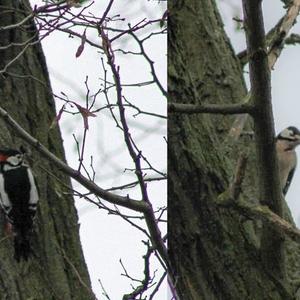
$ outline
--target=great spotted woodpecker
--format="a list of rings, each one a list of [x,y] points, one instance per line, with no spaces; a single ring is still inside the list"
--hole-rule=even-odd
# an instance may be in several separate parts
[[[27,260],[31,253],[30,242],[30,236],[32,231],[33,221],[36,212],[38,200],[39,200],[36,184],[31,170],[24,162],[24,153],[20,151],[11,149],[7,150],[0,150],[0,202],[8,222],[11,224],[14,237],[14,246],[15,252],[14,257],[18,262],[22,259]]]
[[[296,127],[290,126],[279,133],[276,140],[276,149],[279,167],[279,171],[281,187],[282,189],[283,195],[286,195],[292,180],[295,170],[297,163],[297,156],[295,150],[296,146],[300,144],[300,131]]]

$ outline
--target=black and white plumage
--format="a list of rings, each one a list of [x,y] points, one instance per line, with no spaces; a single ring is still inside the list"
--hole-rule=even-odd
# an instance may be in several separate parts
[[[279,167],[279,171],[281,187],[282,189],[283,195],[286,195],[292,180],[296,168],[297,162],[297,157],[295,149],[300,143],[300,131],[296,127],[290,126],[279,133],[276,140],[276,149]]]
[[[30,168],[23,161],[24,155],[25,154],[17,150],[13,150],[0,150],[0,202],[8,221],[12,226],[14,237],[15,258],[18,262],[22,259],[27,260],[31,253],[30,242],[30,237],[32,230],[33,222],[39,198],[35,181]]]

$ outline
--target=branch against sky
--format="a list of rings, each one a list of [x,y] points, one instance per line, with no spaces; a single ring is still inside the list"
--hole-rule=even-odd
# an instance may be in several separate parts
[[[89,75],[89,70],[84,70],[84,81],[72,84],[73,76],[63,79],[63,86],[50,92],[56,101],[58,111],[57,116],[49,125],[49,130],[58,124],[64,124],[65,120],[72,120],[77,129],[72,134],[72,144],[77,153],[78,165],[74,167],[68,166],[50,152],[11,118],[10,114],[0,108],[0,113],[15,133],[42,154],[44,158],[59,167],[61,171],[81,184],[72,189],[66,187],[66,193],[71,193],[79,198],[83,199],[111,215],[118,216],[132,226],[132,230],[138,230],[151,241],[151,249],[155,254],[153,260],[157,261],[164,273],[168,262],[165,240],[160,233],[161,229],[165,234],[165,205],[161,204],[166,195],[153,197],[153,190],[164,190],[166,179],[166,162],[156,158],[151,149],[156,138],[166,151],[165,133],[166,129],[166,106],[151,103],[165,103],[166,83],[161,67],[156,60],[158,56],[165,58],[165,53],[153,53],[153,48],[149,47],[153,40],[164,41],[166,33],[166,8],[164,2],[156,3],[157,7],[145,17],[134,15],[128,9],[128,14],[123,16],[119,11],[115,1],[111,0],[101,4],[101,9],[93,9],[96,3],[89,1],[76,9],[70,1],[46,2],[34,1],[33,11],[25,5],[21,4],[20,9],[24,14],[24,19],[16,24],[11,24],[1,28],[2,31],[25,30],[27,21],[34,18],[39,34],[17,44],[1,45],[1,49],[16,48],[15,55],[11,60],[0,72],[4,76],[11,76],[25,80],[33,80],[45,86],[44,82],[28,73],[17,73],[10,70],[20,60],[26,51],[40,42],[44,43],[59,33],[64,35],[64,44],[77,45],[74,51],[70,48],[66,58],[73,57],[75,63],[80,60],[85,60],[93,53],[97,72]],[[109,124],[106,130],[115,138],[106,140],[110,150],[102,156],[102,148],[92,152],[91,141],[94,136],[99,137],[99,127],[95,129],[94,123],[103,118],[108,119]],[[132,77],[127,76],[129,68],[133,66],[132,61],[145,61],[140,66],[138,72],[132,72]],[[108,59],[105,43],[114,46],[112,58],[118,61],[118,66]],[[159,281],[157,287],[153,284],[149,288],[152,299],[163,282]],[[107,172],[103,184],[99,184],[99,177],[104,177],[100,174],[110,165],[111,172]],[[132,161],[123,158],[121,163],[117,158],[127,150]],[[152,95],[153,99],[149,97],[141,98],[136,91],[145,89],[140,95]],[[51,176],[56,179],[56,174],[44,169]],[[58,68],[54,72],[66,74]],[[99,36],[99,27],[105,35]],[[116,74],[125,80],[116,80]],[[123,142],[119,137],[122,133],[125,138]],[[145,7],[153,5],[153,3],[145,3]],[[158,14],[157,8],[164,6]],[[68,84],[72,90],[67,91]],[[126,115],[122,112],[126,108]],[[68,122],[68,127],[73,122]],[[110,178],[111,184],[107,184]],[[118,108],[121,113],[117,113]]]

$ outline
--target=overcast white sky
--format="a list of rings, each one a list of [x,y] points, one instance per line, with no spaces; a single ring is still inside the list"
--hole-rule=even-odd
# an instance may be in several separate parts
[[[109,216],[79,199],[77,203],[80,218],[81,228],[80,232],[86,258],[93,284],[93,288],[100,300],[103,298],[98,280],[100,278],[110,296],[115,300],[121,299],[122,294],[130,291],[128,280],[120,276],[121,270],[118,261],[121,257],[135,276],[142,276],[142,262],[141,257],[143,253],[140,241],[143,237],[117,217]],[[92,49],[86,48],[83,54],[79,59],[75,59],[75,53],[79,44],[78,39],[68,39],[65,34],[54,34],[42,42],[51,75],[52,85],[55,92],[63,91],[70,97],[81,101],[85,93],[84,84],[85,76],[89,75],[91,87],[95,89],[99,86],[99,79],[102,75],[99,60],[99,54]],[[97,165],[97,179],[102,187],[116,186],[125,180],[123,171],[128,164],[128,157],[122,143],[122,137],[115,127],[114,123],[109,120],[108,114],[104,114],[90,121],[91,130],[88,138],[89,148],[86,155],[93,154]],[[291,124],[300,128],[299,108],[300,109],[298,88],[300,60],[300,47],[288,46],[283,52],[272,73],[272,91],[276,133]],[[139,141],[144,153],[151,156],[156,165],[166,168],[166,146],[163,138],[166,134],[166,122],[159,120],[153,120],[149,118],[137,118],[136,122],[147,123],[147,138],[144,130],[134,129],[135,135]],[[115,1],[113,11],[129,18],[132,23],[143,16],[161,16],[166,7],[164,2],[142,0],[136,1]],[[244,33],[235,31],[235,23],[232,19],[233,14],[241,17],[241,1],[233,0],[219,0],[219,6],[221,10],[226,30],[237,52],[245,48],[245,42]],[[153,86],[139,89],[125,89],[126,95],[149,111],[164,114],[166,110],[165,101]],[[130,83],[149,79],[149,68],[138,59],[118,56],[121,67],[121,77],[123,82]],[[64,116],[61,122],[66,151],[70,165],[76,166],[77,161],[72,133],[78,134],[79,138],[82,127],[80,117],[75,119]],[[155,38],[148,45],[149,53],[156,64],[157,71],[162,82],[166,87],[166,39]],[[275,25],[284,12],[282,3],[278,0],[263,0],[266,31]],[[300,167],[296,172],[294,179],[287,196],[287,201],[299,226],[300,220],[300,207],[298,199],[300,192]],[[156,200],[156,205],[164,204],[166,200],[166,184],[155,184],[150,189],[151,198]],[[97,1],[94,11],[101,12],[108,1]],[[299,33],[300,28],[297,24],[291,32]],[[165,299],[165,290],[156,299]],[[131,48],[125,40],[123,46]],[[31,3],[42,3],[38,0],[32,0]],[[135,120],[131,119],[131,125],[134,126]]]
[[[295,126],[300,128],[300,101],[299,90],[300,50],[300,46],[286,46],[276,64],[272,74],[272,92],[273,110],[275,122],[276,133],[289,126]],[[225,27],[227,33],[230,37],[233,45],[237,52],[245,49],[246,45],[245,37],[242,31],[237,32],[235,28],[236,24],[232,19],[233,15],[242,18],[242,14],[241,1],[233,0],[219,0],[219,6],[222,14]],[[300,224],[300,203],[299,199],[300,191],[300,170],[299,163],[293,181],[287,194],[286,199],[291,210],[295,221],[299,227]],[[266,32],[272,28],[284,14],[283,3],[279,0],[264,0],[263,5],[264,17]],[[293,28],[291,33],[295,33],[300,34],[299,16],[298,23]],[[297,148],[298,157],[300,157],[300,148]]]
[[[86,260],[90,274],[94,291],[99,299],[104,299],[98,279],[101,279],[102,283],[112,300],[120,300],[123,294],[131,292],[130,281],[119,274],[123,273],[119,260],[121,258],[130,275],[139,279],[143,279],[143,262],[142,257],[145,253],[145,248],[141,242],[145,237],[118,217],[109,215],[79,198],[76,202],[80,221],[80,234]],[[58,95],[62,90],[71,99],[85,105],[85,79],[88,74],[91,94],[99,89],[103,75],[101,64],[101,55],[96,50],[86,46],[82,55],[76,59],[75,54],[80,42],[78,38],[68,38],[68,34],[60,33],[53,33],[42,42],[50,74],[53,91]],[[103,188],[108,188],[136,180],[132,172],[124,172],[125,168],[132,168],[132,162],[124,145],[122,133],[111,119],[110,114],[103,111],[95,118],[89,118],[90,127],[87,140],[86,161],[93,154],[97,182]],[[145,156],[160,170],[166,172],[166,120],[144,116],[138,116],[129,120],[130,129],[135,140]],[[136,1],[123,0],[114,2],[109,17],[117,14],[126,19],[121,26],[126,29],[128,23],[134,24],[144,18],[151,19],[161,17],[166,8],[166,3],[162,2],[142,0]],[[166,115],[166,101],[154,84],[146,87],[136,88],[124,88],[123,93],[127,99],[145,110],[159,114]],[[119,55],[115,58],[120,68],[121,82],[127,84],[151,80],[149,65],[137,56]],[[80,116],[73,116],[63,115],[60,123],[64,140],[64,144],[69,164],[76,168],[78,161],[76,154],[76,147],[72,134],[75,134],[80,141],[82,137],[82,121]],[[166,36],[155,36],[145,43],[148,54],[155,63],[155,67],[160,80],[166,89]],[[166,182],[148,184],[149,195],[155,208],[166,204]],[[115,48],[120,46],[127,50],[137,51],[138,45],[124,38],[121,43],[111,45]],[[97,1],[90,10],[100,17],[109,1]],[[155,299],[166,299],[166,284]],[[105,99],[103,95],[97,99],[99,108],[105,104]],[[130,192],[130,196],[137,199],[141,198],[138,189],[134,192]],[[154,270],[158,268],[156,281],[162,273],[157,263],[153,262]],[[63,102],[56,101],[57,110],[62,106]],[[32,0],[31,4],[41,4],[41,0]],[[93,35],[93,40],[99,42],[97,35]],[[161,230],[166,231],[166,226],[162,226]],[[79,9],[73,8],[75,13]],[[110,96],[114,100],[113,92]],[[127,191],[121,193],[126,196]],[[128,116],[134,114],[128,112]],[[79,186],[74,182],[75,187]]]

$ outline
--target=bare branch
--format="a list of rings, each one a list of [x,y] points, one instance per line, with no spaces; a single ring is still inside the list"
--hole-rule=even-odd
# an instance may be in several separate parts
[[[268,54],[269,64],[271,68],[272,68],[280,54],[283,47],[283,43],[293,25],[295,24],[295,21],[299,13],[300,9],[300,0],[294,0],[290,5],[285,15],[277,28],[278,28],[274,39],[273,39],[269,49],[269,56]]]
[[[138,106],[135,105],[130,102],[124,97],[123,97],[125,101],[128,104],[124,104],[124,106],[127,106],[136,110],[138,112],[133,116],[135,117],[140,114],[142,114],[146,115],[160,118],[165,119],[167,119],[167,116],[162,115],[155,113],[153,113],[141,110]]]
[[[105,29],[116,32],[120,32],[119,34],[110,39],[110,41],[111,43],[116,40],[118,39],[125,34],[126,34],[137,31],[149,25],[155,24],[159,24],[161,21],[161,19],[160,19],[145,21],[145,19],[144,19],[133,26],[126,30],[115,29],[113,28],[104,27],[104,29]]]
[[[115,207],[115,211],[114,213],[118,215],[124,220],[129,223],[129,224],[137,229],[147,236],[147,238],[151,239],[151,237],[145,229],[143,229],[143,228],[132,221],[126,216],[121,213],[117,207],[116,205]]]
[[[104,297],[108,300],[112,300],[111,299],[105,289],[100,279],[98,279],[98,281],[101,287],[103,296],[106,296]]]
[[[165,217],[166,208],[153,208],[148,195],[147,186],[150,182],[166,179],[166,174],[153,166],[152,161],[142,153],[137,143],[146,136],[145,131],[156,134],[161,125],[160,121],[152,125],[154,130],[139,123],[134,117],[141,114],[162,119],[167,119],[162,114],[142,110],[142,106],[137,106],[135,102],[129,102],[122,93],[122,87],[139,87],[155,83],[165,97],[167,93],[159,81],[158,74],[154,67],[155,63],[148,55],[146,45],[152,37],[166,33],[166,29],[155,31],[162,19],[150,20],[143,18],[128,26],[127,30],[121,29],[122,23],[127,20],[120,15],[110,16],[112,6],[116,1],[108,0],[100,16],[96,16],[85,8],[92,6],[92,3],[81,9],[77,10],[70,9],[70,5],[64,0],[57,1],[46,1],[47,5],[35,6],[32,12],[28,6],[25,11],[19,11],[26,16],[19,23],[10,25],[0,28],[0,32],[4,30],[27,30],[28,21],[34,18],[36,25],[36,34],[28,40],[1,46],[4,51],[13,47],[16,53],[0,73],[21,78],[32,79],[41,84],[48,90],[48,85],[30,74],[19,74],[10,72],[11,65],[18,63],[18,61],[27,50],[55,31],[65,32],[70,38],[78,38],[82,41],[76,53],[77,57],[84,54],[83,47],[92,46],[97,54],[106,54],[113,77],[112,83],[107,80],[107,73],[102,59],[104,78],[104,84],[100,83],[97,93],[91,95],[86,79],[86,106],[71,100],[67,96],[61,97],[54,94],[53,96],[65,102],[53,124],[58,122],[63,113],[76,114],[81,113],[85,123],[80,145],[74,134],[75,141],[78,148],[78,156],[79,162],[78,169],[69,167],[66,163],[54,155],[36,139],[24,130],[5,110],[0,107],[0,117],[4,119],[6,126],[40,153],[44,160],[65,174],[71,177],[87,189],[83,192],[77,191],[66,185],[65,194],[71,194],[92,203],[98,208],[122,218],[132,226],[134,230],[138,229],[150,239],[152,244],[144,258],[145,262],[145,278],[129,297],[142,296],[152,285],[157,284],[152,294],[154,296],[166,275],[164,274],[158,283],[153,283],[154,275],[150,278],[150,254],[153,253],[153,258],[159,262],[164,269],[169,265],[165,240],[162,236],[159,228],[160,222],[166,222]],[[94,183],[95,173],[91,156],[91,162],[85,163],[88,149],[86,144],[87,124],[87,117],[105,108],[110,110],[111,116],[123,133],[126,146],[134,164],[130,173],[136,173],[136,180],[122,181],[123,185],[105,190]],[[151,77],[148,81],[124,84],[122,85],[119,76],[119,67],[115,61],[114,52],[110,49],[111,42],[116,41],[117,47],[123,47],[127,35],[135,47],[135,40],[140,48],[139,55],[150,67],[149,73]],[[131,199],[125,189],[140,187],[142,200]],[[103,46],[97,41],[98,35],[103,29],[111,34],[111,40],[102,35]],[[136,140],[131,135],[129,125],[144,131],[140,136],[138,131]],[[75,277],[81,282],[75,267],[63,253],[67,266],[74,270]],[[110,103],[109,98],[111,94],[117,99],[116,103]],[[120,206],[135,211],[125,214]],[[107,104],[104,108],[100,98],[103,94]],[[119,151],[124,149],[124,143],[122,147],[112,151]],[[153,177],[153,171],[162,176]],[[45,170],[52,176],[58,177],[50,171]],[[105,298],[110,298],[103,288]],[[78,84],[71,89],[78,91]],[[102,159],[110,162],[105,154]],[[73,103],[79,109],[75,113]],[[125,115],[125,110],[131,112]],[[106,110],[103,115],[108,116]],[[66,78],[67,83],[72,81]],[[119,195],[120,190],[124,196]],[[113,22],[118,25],[113,27]],[[113,190],[119,190],[114,194]],[[114,160],[111,165],[114,166]]]
[[[151,236],[151,240],[153,247],[157,249],[159,253],[167,265],[169,264],[168,256],[166,247],[161,237],[161,233],[156,221],[151,202],[148,197],[147,187],[144,179],[140,161],[141,155],[140,153],[136,153],[134,143],[130,134],[125,115],[125,110],[122,99],[122,90],[118,67],[115,64],[115,59],[114,54],[107,36],[104,32],[102,28],[100,28],[100,34],[102,38],[103,42],[103,47],[110,66],[112,71],[117,91],[117,102],[119,106],[119,110],[120,118],[123,130],[124,138],[127,147],[130,155],[134,163],[135,167],[135,172],[139,182],[142,196],[144,202],[148,204],[148,210],[144,212],[145,219]]]
[[[150,257],[153,251],[153,250],[150,246],[146,244],[148,248],[146,254],[143,256],[144,260],[144,279],[141,281],[139,281],[141,284],[140,286],[136,287],[132,293],[124,295],[122,299],[124,300],[128,300],[137,299],[135,298],[139,296],[141,297],[142,295],[147,289],[152,280],[150,274]],[[133,281],[137,281],[129,276],[121,261],[120,259],[120,261],[122,266],[124,271],[125,271],[125,276],[129,278]]]
[[[113,204],[119,205],[137,211],[141,212],[145,212],[149,210],[149,206],[143,201],[133,200],[128,197],[124,197],[108,192],[101,188],[93,182],[81,175],[78,171],[73,169],[66,164],[52,153],[44,146],[40,142],[34,138],[21,127],[4,109],[0,107],[0,115],[16,134],[37,150],[43,156],[57,167],[66,174],[71,177],[96,195],[100,197]]]
[[[111,8],[114,1],[115,0],[110,0],[109,5],[108,3],[107,7],[104,12],[101,18],[101,19],[97,25],[100,27],[102,26],[103,22],[104,22],[106,17],[108,13]]]
[[[298,229],[292,224],[283,219],[273,212],[266,206],[259,205],[255,205],[248,203],[244,201],[233,201],[231,200],[227,201],[223,200],[223,201],[218,202],[219,205],[225,207],[229,207],[237,211],[248,218],[256,220],[261,220],[277,229],[277,231],[281,232],[285,234],[292,240],[300,244],[300,230]]]
[[[138,44],[140,48],[141,52],[141,53],[145,58],[149,64],[150,65],[151,73],[153,77],[154,80],[162,93],[166,98],[167,96],[167,92],[163,87],[158,78],[154,67],[154,63],[146,53],[143,45],[142,41],[140,41],[136,35],[132,32],[129,33],[134,37],[134,38]]]
[[[266,38],[268,50],[268,55],[270,68],[273,67],[283,48],[285,42],[287,44],[294,43],[293,39],[297,35],[291,35],[291,37],[287,38],[288,34],[295,22],[300,10],[300,0],[295,0],[290,2],[287,10],[285,14],[275,26],[267,33]],[[247,51],[248,50],[244,50],[237,54],[237,56],[240,60],[242,65],[246,64],[248,62]]]
[[[169,103],[168,106],[168,112],[170,113],[174,112],[179,113],[183,113],[192,114],[199,113],[203,113],[224,114],[222,115],[231,114],[240,114],[245,113],[252,114],[253,112],[253,107],[252,105],[247,103],[243,104],[224,104],[226,105],[218,104],[206,104],[196,105],[192,104],[176,103]]]
[[[255,112],[253,113],[254,123],[254,135],[255,139],[259,189],[260,196],[260,202],[267,205],[272,211],[281,216],[283,212],[282,203],[282,198],[278,171],[277,158],[275,150],[275,134],[271,98],[270,70],[265,45],[265,34],[264,30],[262,9],[260,0],[243,0],[243,7],[245,23],[247,43],[247,47],[249,55],[249,64],[251,91]],[[272,228],[268,226],[264,226],[261,243],[262,243],[262,252],[263,260],[267,268],[273,268],[280,279],[284,278],[283,242],[279,234]]]
[[[162,276],[156,285],[155,289],[154,289],[149,298],[149,300],[153,300],[155,295],[158,291],[161,285],[165,279],[167,275],[167,272],[164,272]]]
[[[281,53],[283,46],[282,44],[287,35],[294,24],[299,13],[300,7],[300,0],[293,0],[290,5],[285,15],[281,20],[269,33],[269,34],[273,36],[273,32],[275,32],[274,36],[271,41],[268,53],[268,60],[269,68],[272,69]],[[229,135],[232,139],[237,140],[242,129],[247,121],[248,117],[247,115],[238,115],[229,133]],[[240,57],[242,57],[242,53],[240,53]],[[248,94],[250,98],[250,91]],[[244,53],[245,55],[246,51],[245,49]]]
[[[24,24],[33,17],[34,13],[30,14],[24,18],[24,19],[19,22],[15,24],[8,25],[6,26],[0,27],[0,32],[7,30],[10,30],[15,29],[22,26]]]
[[[106,189],[106,191],[110,191],[117,190],[127,189],[135,186],[139,183],[138,181],[134,181],[120,186],[112,187],[108,189]],[[164,180],[168,179],[164,176],[160,177],[153,177],[145,178],[144,176],[144,181],[146,182],[157,181]]]
[[[298,34],[296,34],[292,33],[291,35],[286,38],[285,43],[287,45],[293,45],[300,44],[300,35]]]

